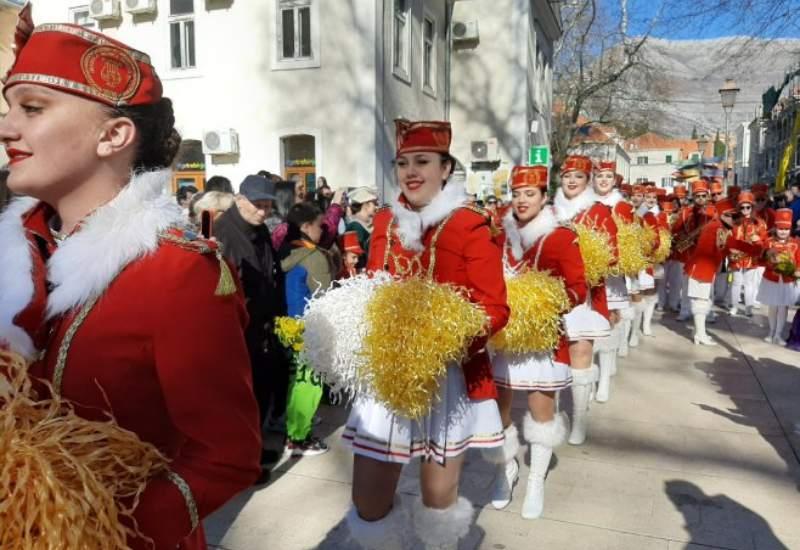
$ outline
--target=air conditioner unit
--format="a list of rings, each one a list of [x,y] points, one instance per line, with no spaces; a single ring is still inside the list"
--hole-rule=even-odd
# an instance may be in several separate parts
[[[236,131],[231,129],[212,130],[204,132],[203,137],[203,153],[213,155],[222,155],[237,154],[239,151],[239,146],[238,135]]]
[[[453,42],[457,43],[466,42],[475,42],[479,41],[479,35],[478,20],[454,20],[451,27],[451,34]]]
[[[120,16],[120,9],[119,0],[92,0],[89,5],[89,15],[94,19],[99,20],[118,19]]]
[[[483,141],[471,141],[471,157],[473,162],[495,162],[500,161],[500,154],[498,140],[495,138],[490,138]]]
[[[128,13],[135,14],[151,14],[156,12],[157,4],[157,0],[125,0],[125,9]]]

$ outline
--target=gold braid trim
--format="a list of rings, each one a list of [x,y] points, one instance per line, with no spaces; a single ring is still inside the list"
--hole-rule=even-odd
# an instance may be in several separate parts
[[[167,473],[166,478],[177,487],[184,499],[190,519],[191,525],[191,532],[194,532],[199,524],[199,514],[196,502],[190,487],[186,481],[181,476],[174,472],[171,471]]]
[[[235,280],[228,265],[223,256],[219,247],[211,247],[208,243],[203,240],[192,240],[186,239],[165,231],[159,234],[159,239],[173,244],[185,250],[205,255],[214,254],[219,264],[220,274],[214,295],[222,297],[235,294],[237,291]]]
[[[52,383],[54,393],[61,396],[62,385],[68,354],[73,340],[77,332],[102,295],[97,295],[84,304],[69,326],[61,343],[57,356]]]

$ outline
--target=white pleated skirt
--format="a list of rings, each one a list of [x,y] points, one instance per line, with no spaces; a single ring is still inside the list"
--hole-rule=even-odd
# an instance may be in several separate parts
[[[775,282],[765,278],[762,278],[758,291],[757,297],[757,301],[762,304],[769,306],[791,306],[795,304],[800,296],[800,288],[796,282]]]
[[[609,310],[620,310],[629,307],[629,297],[625,279],[625,276],[610,276],[605,279],[606,296]]]
[[[638,285],[640,290],[651,290],[655,288],[655,280],[654,276],[648,273],[647,270],[641,270],[638,275]]]
[[[570,341],[585,340],[593,340],[609,336],[610,332],[610,325],[608,320],[597,312],[593,311],[588,304],[580,304],[564,315],[564,323],[567,336]]]
[[[514,354],[503,352],[493,352],[492,361],[495,382],[498,386],[515,390],[534,391],[556,391],[564,389],[571,385],[572,379],[570,367],[563,363],[555,361],[551,353],[540,353]]]
[[[639,283],[638,277],[633,277],[625,276],[626,286],[629,294],[640,294],[641,290]]]
[[[492,448],[502,446],[504,441],[502,422],[496,400],[490,399],[476,401],[468,398],[463,371],[460,366],[451,366],[440,384],[439,399],[429,414],[421,419],[414,420],[395,414],[369,395],[360,395],[355,398],[342,438],[355,454],[369,457],[379,461],[405,464],[418,457],[444,464],[447,458],[455,458],[471,448]]]

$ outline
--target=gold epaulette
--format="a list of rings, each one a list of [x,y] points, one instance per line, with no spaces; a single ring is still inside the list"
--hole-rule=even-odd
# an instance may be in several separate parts
[[[214,255],[218,262],[220,270],[220,276],[214,294],[217,296],[228,296],[236,293],[237,289],[233,276],[228,265],[223,256],[219,245],[217,242],[204,239],[192,231],[179,229],[171,229],[163,231],[159,235],[159,239],[162,243],[166,242],[177,246],[182,249],[204,255]]]
[[[471,204],[466,204],[461,206],[461,208],[471,211],[483,217],[485,221],[489,226],[492,237],[495,237],[502,233],[502,230],[497,225],[494,220],[493,216],[485,209],[481,207]]]

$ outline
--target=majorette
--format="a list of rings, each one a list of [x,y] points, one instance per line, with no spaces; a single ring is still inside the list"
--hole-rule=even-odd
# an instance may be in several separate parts
[[[759,284],[758,269],[759,263],[752,257],[734,250],[728,257],[728,270],[732,275],[732,279],[727,300],[730,314],[736,315],[740,298],[743,294],[746,315],[749,317],[753,315]],[[739,192],[736,200],[741,217],[733,230],[736,239],[754,243],[764,243],[768,238],[766,222],[754,215],[755,197],[750,191]]]
[[[459,497],[457,485],[443,480],[458,479],[466,450],[472,447],[482,448],[503,447],[504,439],[492,370],[484,340],[474,342],[464,363],[449,366],[430,414],[416,421],[399,416],[368,395],[357,396],[343,435],[355,454],[354,468],[353,507],[346,517],[352,535],[364,549],[402,549],[410,547],[409,535],[412,530],[428,548],[453,547],[469,530],[474,512],[471,503],[464,497]],[[485,212],[466,206],[468,197],[460,183],[449,180],[454,161],[450,156],[451,128],[449,122],[419,122],[397,121],[396,174],[400,191],[390,206],[377,212],[369,250],[368,272],[385,271],[400,277],[416,276],[432,267],[433,280],[465,289],[471,299],[484,310],[489,323],[486,334],[492,335],[505,325],[509,316],[500,250],[492,240],[489,217]],[[411,523],[395,495],[402,465],[417,457],[424,458],[420,474],[421,496],[415,501]]]
[[[565,316],[566,331],[570,342],[569,351],[573,380],[572,391],[574,407],[571,432],[568,440],[570,444],[579,445],[585,441],[588,424],[588,408],[592,386],[598,379],[598,368],[592,364],[594,339],[610,337],[609,313],[603,281],[591,288],[588,303],[580,304]],[[561,183],[554,199],[554,209],[557,220],[561,223],[584,227],[603,235],[611,249],[612,261],[616,260],[616,227],[609,207],[598,202],[590,183],[593,167],[591,159],[584,156],[568,156],[560,167]],[[587,258],[582,251],[585,265]]]
[[[536,518],[541,515],[544,503],[544,480],[554,448],[566,441],[568,426],[567,414],[556,412],[555,397],[557,392],[569,386],[572,380],[566,339],[562,337],[558,348],[528,353],[512,353],[501,350],[493,352],[494,374],[499,393],[499,404],[506,435],[503,460],[498,472],[492,494],[492,505],[498,509],[505,508],[511,501],[511,495],[519,470],[517,458],[517,432],[511,417],[513,390],[528,392],[529,411],[524,420],[524,437],[530,446],[531,464],[522,514],[526,518]],[[503,218],[503,230],[497,240],[503,252],[503,258],[509,278],[531,270],[546,273],[562,282],[567,294],[569,309],[585,302],[588,292],[582,260],[575,233],[558,222],[551,208],[547,205],[548,169],[542,166],[518,166],[513,169],[511,178],[512,208]],[[512,321],[520,313],[511,310]],[[536,295],[525,297],[535,301]]]

